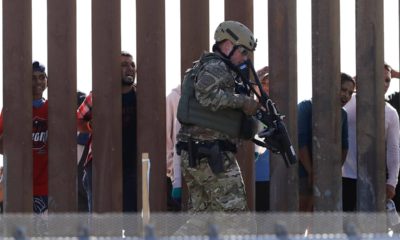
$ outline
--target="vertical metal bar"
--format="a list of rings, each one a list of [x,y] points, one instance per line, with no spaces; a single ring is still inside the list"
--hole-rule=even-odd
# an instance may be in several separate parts
[[[92,30],[93,94],[93,183],[93,208],[95,212],[113,212],[122,210],[122,134],[122,125],[121,77],[120,68],[121,38],[120,17],[121,5],[120,0],[108,1],[110,0],[97,0],[92,2]]]
[[[31,0],[3,0],[3,81],[4,86],[3,91],[4,108],[3,106],[4,126],[4,131],[3,135],[4,143],[4,158],[6,182],[5,183],[5,212],[32,212],[32,170],[33,163],[32,156],[32,58],[32,40]]]
[[[187,68],[191,68],[193,61],[197,60],[203,52],[209,49],[209,1],[187,0],[181,0],[181,68],[182,78]]]
[[[77,165],[75,160],[77,148],[76,137],[76,28],[76,1],[53,0],[48,2],[48,72],[49,78],[48,82],[49,90],[48,94],[49,102],[49,114],[48,127],[50,143],[49,152],[49,198],[51,198],[53,203],[49,205],[49,211],[56,212],[70,212],[77,211],[77,189],[76,185],[77,177]]]
[[[384,64],[383,43],[383,0],[356,0],[356,47],[357,99],[357,143],[358,161],[357,202],[358,210],[363,211],[383,211],[385,203],[385,159],[382,157],[385,156],[384,121],[384,111],[383,68]]]
[[[279,108],[279,111],[286,116],[285,120],[293,145],[297,147],[297,68],[296,7],[296,0],[270,0],[268,8],[269,49],[270,77],[270,87],[271,97]],[[287,169],[280,155],[271,154],[271,169],[270,206],[272,211],[296,211],[298,208],[298,194],[297,165]]]
[[[151,211],[166,211],[166,188],[159,188],[166,185],[166,162],[165,158],[166,154],[165,141],[166,137],[165,124],[166,107],[165,98],[165,0],[137,0],[137,49],[138,75],[137,98],[138,114],[137,118],[138,134],[138,154],[148,152],[151,163],[150,178],[150,207]]]
[[[209,1],[187,0],[181,0],[181,70],[181,82],[183,79],[184,73],[188,68],[192,67],[192,63],[200,57],[202,52],[209,49]],[[183,179],[182,177],[183,200],[181,201],[184,203],[189,202],[187,201],[188,195],[188,191]]]
[[[312,7],[312,76],[313,84],[312,123],[313,139],[312,150],[314,181],[314,209],[317,211],[340,211],[342,203],[341,166],[342,149],[341,142],[341,128],[340,83],[340,4],[339,0],[324,1],[312,0]]]
[[[243,178],[245,185],[246,192],[248,205],[251,211],[255,209],[255,177],[254,150],[254,144],[250,141],[246,141],[238,150],[237,159],[242,172]],[[225,0],[225,20],[231,20],[238,21],[246,25],[249,29],[253,31],[253,1],[241,0]]]
[[[254,4],[253,6],[253,1],[243,0],[225,0],[225,20],[231,20],[238,21],[242,23],[248,27],[249,29],[253,30],[253,10]]]

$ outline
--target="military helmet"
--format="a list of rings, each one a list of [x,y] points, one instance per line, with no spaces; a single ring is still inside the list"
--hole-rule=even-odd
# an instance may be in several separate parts
[[[253,34],[246,26],[239,22],[235,21],[226,21],[219,24],[219,25],[216,30],[214,36],[214,38],[216,42],[220,42],[224,40],[230,40],[234,45],[238,45],[242,46],[251,51],[255,50],[257,44],[257,40],[254,38]]]

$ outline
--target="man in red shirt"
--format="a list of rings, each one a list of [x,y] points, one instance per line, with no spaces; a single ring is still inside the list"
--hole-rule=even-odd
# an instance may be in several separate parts
[[[33,211],[36,213],[43,213],[47,211],[48,205],[48,129],[48,104],[47,100],[43,98],[43,93],[47,87],[47,76],[45,72],[45,67],[35,60],[32,65],[32,94],[33,98],[32,121],[33,126],[32,131],[32,143],[33,165]],[[0,119],[0,154],[3,154],[3,115],[1,112]]]

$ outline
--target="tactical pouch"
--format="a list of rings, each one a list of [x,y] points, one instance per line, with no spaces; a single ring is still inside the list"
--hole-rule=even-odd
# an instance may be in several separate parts
[[[191,168],[195,168],[198,164],[199,158],[198,160],[198,155],[197,146],[195,142],[191,140],[188,142],[183,142],[179,141],[176,145],[176,151],[179,156],[181,156],[181,151],[184,150],[188,153],[189,167]]]
[[[197,146],[194,142],[190,140],[188,143],[188,149],[189,163],[189,167],[191,168],[195,168],[198,164],[199,159],[198,156],[198,150]]]
[[[210,146],[199,146],[198,151],[199,155],[199,159],[201,157],[207,157],[208,161],[208,164],[214,174],[216,174],[220,173],[224,171],[224,165],[219,145],[217,141],[212,145]]]

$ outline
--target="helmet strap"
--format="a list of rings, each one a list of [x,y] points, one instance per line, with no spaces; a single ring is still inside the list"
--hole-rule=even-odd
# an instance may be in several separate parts
[[[238,45],[234,45],[228,56],[229,60],[231,58],[236,50],[239,46]]]

